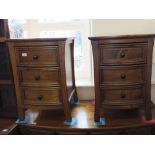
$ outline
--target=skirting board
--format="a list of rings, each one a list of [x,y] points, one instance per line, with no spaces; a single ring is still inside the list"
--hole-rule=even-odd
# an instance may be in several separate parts
[[[77,90],[78,96],[80,100],[93,100],[95,98],[94,91],[94,87],[92,86],[77,86]],[[155,83],[153,83],[151,89],[151,95],[152,101],[155,105]]]

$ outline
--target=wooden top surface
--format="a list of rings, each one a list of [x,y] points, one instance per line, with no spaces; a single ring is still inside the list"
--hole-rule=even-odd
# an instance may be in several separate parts
[[[88,37],[88,39],[93,40],[97,40],[112,39],[123,39],[138,38],[146,38],[153,37],[154,39],[155,35],[155,34],[135,34],[137,35],[133,34],[135,35],[123,35],[109,36],[96,36]]]
[[[61,41],[74,40],[74,38],[72,37],[68,37],[64,38],[29,38],[15,39],[8,39],[5,41],[10,42],[28,42],[31,41],[29,42],[34,41],[32,42],[43,41],[41,42],[46,41]]]

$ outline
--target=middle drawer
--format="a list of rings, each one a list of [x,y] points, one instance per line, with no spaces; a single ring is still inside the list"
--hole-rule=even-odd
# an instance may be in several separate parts
[[[42,85],[59,85],[60,81],[59,83],[59,69],[57,68],[27,68],[21,67],[23,68],[18,68],[19,80],[20,84],[23,85],[39,85],[37,84]]]
[[[144,83],[145,79],[144,71],[145,67],[143,66],[121,66],[113,67],[115,66],[111,67],[106,66],[102,67],[101,66],[100,73],[100,77],[101,85],[129,85],[140,84]]]

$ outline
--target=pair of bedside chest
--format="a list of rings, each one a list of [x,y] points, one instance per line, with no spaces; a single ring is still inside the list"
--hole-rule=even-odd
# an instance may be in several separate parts
[[[65,117],[68,122],[70,122],[72,118],[71,117],[70,102],[73,97],[75,102],[78,100],[75,84],[74,67],[74,43],[73,39],[61,38],[57,39],[14,39],[8,40],[9,51],[12,65],[17,99],[19,119],[24,119],[24,112],[25,108],[50,109],[61,107],[64,108]],[[152,55],[154,39],[154,35],[136,35],[134,36],[102,37],[90,37],[93,49],[94,69],[95,91],[95,121],[99,121],[102,108],[117,109],[128,109],[145,107],[146,119],[151,119],[152,115],[151,110],[151,79]]]

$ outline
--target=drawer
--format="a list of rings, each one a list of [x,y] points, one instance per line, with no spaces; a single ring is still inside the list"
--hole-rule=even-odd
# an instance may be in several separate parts
[[[22,96],[24,103],[24,104],[37,105],[58,105],[62,103],[61,101],[60,90],[59,88],[52,89],[48,88],[22,88]]]
[[[142,104],[144,101],[145,96],[144,92],[144,88],[142,87],[133,87],[129,88],[124,87],[120,88],[117,88],[113,89],[109,88],[102,88],[101,91],[101,99],[104,105],[105,104],[110,104],[108,105],[112,104],[116,105],[131,104]]]
[[[100,90],[102,91],[102,96],[103,100],[112,101],[127,100],[137,100],[141,99],[139,100],[143,99],[144,96],[143,89],[142,87],[138,88],[123,88],[113,89],[107,88],[109,89],[104,89]]]
[[[133,46],[124,44],[122,45],[117,45],[111,46],[113,45],[105,46],[100,46],[100,63],[103,64],[135,64],[144,63],[146,62],[146,58],[147,46],[143,45],[135,44],[131,45]]]
[[[30,47],[32,46],[28,47],[16,47],[16,53],[17,65],[53,65],[58,66],[58,47],[56,46],[34,46]]]
[[[125,85],[140,84],[144,83],[145,78],[144,77],[144,66],[135,66],[133,67],[124,66],[120,67],[101,67],[100,72],[101,79],[99,80],[101,80],[101,84],[104,85]]]
[[[59,85],[60,81],[59,83],[59,69],[45,68],[18,68],[19,78],[21,86],[22,85],[50,85],[50,84],[53,85]]]

